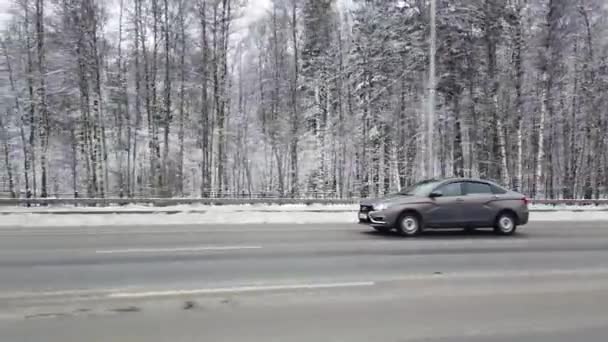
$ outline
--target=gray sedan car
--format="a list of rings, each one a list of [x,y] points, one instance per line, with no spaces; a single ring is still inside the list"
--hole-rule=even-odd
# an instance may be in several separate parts
[[[421,233],[424,229],[445,228],[493,228],[496,233],[502,235],[511,235],[515,233],[518,226],[527,224],[529,216],[528,205],[528,200],[524,195],[507,190],[492,182],[484,180],[458,178],[445,180],[429,180],[421,182],[400,193],[377,199],[362,200],[358,214],[360,223],[369,225],[378,231],[387,232],[394,229],[406,236],[413,236]]]

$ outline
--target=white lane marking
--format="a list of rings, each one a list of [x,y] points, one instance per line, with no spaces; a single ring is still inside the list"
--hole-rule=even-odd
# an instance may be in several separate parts
[[[107,293],[112,291],[110,290],[101,291],[97,290],[66,290],[64,291],[52,291],[30,292],[14,292],[6,294],[4,293],[0,294],[0,299],[13,299],[33,297],[51,297],[74,296],[80,296],[97,295],[101,292]]]
[[[200,246],[196,247],[167,248],[132,248],[126,249],[104,250],[96,250],[95,253],[98,254],[122,254],[145,253],[154,253],[187,252],[215,251],[242,250],[261,249],[261,246]]]
[[[373,286],[377,283],[369,281],[369,282],[330,283],[322,284],[306,284],[284,285],[252,286],[213,288],[186,290],[148,291],[150,292],[126,292],[112,293],[107,296],[109,298],[137,298],[160,297],[174,296],[193,295],[202,295],[213,294],[234,293],[255,292],[270,291],[293,290],[327,289],[334,288],[357,287]]]
[[[36,298],[64,297],[93,297],[101,295],[106,294],[112,293],[116,291],[125,291],[125,289],[115,288],[116,289],[88,290],[78,290],[80,289],[70,290],[47,291],[33,292],[22,292],[4,293],[0,294],[0,299],[5,300],[15,299]]]

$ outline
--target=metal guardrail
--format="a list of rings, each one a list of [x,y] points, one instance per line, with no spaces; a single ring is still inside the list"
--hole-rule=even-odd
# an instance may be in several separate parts
[[[342,195],[335,192],[301,192],[294,196],[289,193],[282,193],[269,191],[263,192],[223,192],[207,191],[202,197],[199,193],[194,195],[186,193],[178,197],[172,198],[187,199],[198,199],[205,198],[218,199],[222,198],[233,199],[263,199],[272,198],[270,199],[283,198],[312,199],[328,199],[359,198],[353,191]],[[128,196],[115,192],[105,194],[104,198],[117,199],[139,199],[160,198],[164,199],[171,198],[166,196],[156,197],[150,194],[140,194],[132,196]],[[52,193],[46,198],[59,199],[90,198],[85,195],[76,195],[73,193]],[[13,198],[12,194],[5,192],[0,192],[0,199],[9,199]],[[23,192],[18,194],[17,198],[23,199],[27,198],[26,194]],[[34,195],[33,198],[40,198]],[[102,197],[93,197],[97,199]]]
[[[309,205],[316,204],[336,205],[343,204],[357,204],[361,200],[357,198],[343,199],[299,198],[266,198],[30,198],[32,199],[20,198],[15,199],[9,198],[0,198],[0,206],[72,206],[95,207],[104,207],[134,205],[145,205],[155,207],[164,207],[180,205],[236,205],[259,204],[275,204],[279,205],[300,204],[305,204]],[[608,199],[595,200],[565,199],[559,200],[531,200],[531,204],[559,206],[560,205],[591,206],[608,205]]]
[[[164,207],[180,205],[190,205],[194,204],[203,205],[236,205],[259,204],[276,204],[280,205],[297,204],[354,204],[358,203],[358,199],[331,199],[271,198],[201,198],[197,199],[189,198],[174,198],[170,199],[162,198],[135,198],[131,199],[119,198],[59,198],[35,199],[0,199],[0,206],[77,206],[100,207],[136,205],[146,205],[156,207]]]
[[[596,205],[594,206],[603,205],[608,205],[608,199],[600,199],[596,200],[590,199],[562,199],[558,200],[531,200],[531,204],[550,205],[574,205],[587,206]]]

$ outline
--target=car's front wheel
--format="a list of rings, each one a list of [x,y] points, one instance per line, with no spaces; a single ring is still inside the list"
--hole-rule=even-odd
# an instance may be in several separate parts
[[[422,230],[420,218],[415,214],[410,212],[406,212],[401,215],[397,223],[397,232],[404,236],[415,236],[421,233]]]
[[[498,216],[495,223],[494,231],[498,234],[507,236],[515,234],[517,227],[516,219],[513,214],[506,212],[508,213],[503,213]]]

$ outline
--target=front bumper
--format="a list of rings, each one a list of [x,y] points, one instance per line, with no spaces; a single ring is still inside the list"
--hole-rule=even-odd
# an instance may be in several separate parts
[[[359,211],[358,216],[360,224],[364,224],[368,225],[385,227],[391,225],[387,221],[386,217],[383,212],[375,211]]]

